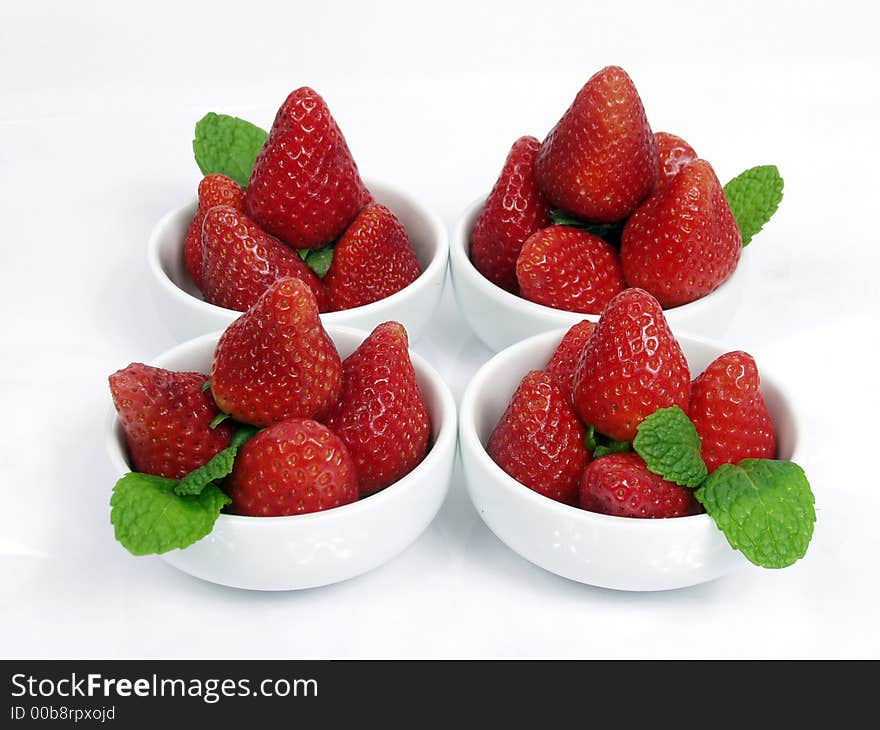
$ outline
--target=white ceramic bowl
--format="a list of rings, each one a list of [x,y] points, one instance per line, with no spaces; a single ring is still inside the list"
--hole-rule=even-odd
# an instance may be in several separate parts
[[[283,517],[255,517],[221,514],[209,535],[185,549],[173,550],[158,557],[192,576],[231,587],[260,590],[284,590],[301,589],[334,583],[362,574],[387,562],[416,540],[436,515],[448,491],[456,446],[456,410],[453,396],[439,374],[420,355],[410,354],[431,421],[433,443],[425,459],[408,475],[385,489],[358,502],[317,513]],[[151,364],[170,369],[209,372],[215,347],[221,333],[216,331],[181,344],[156,357]],[[109,419],[108,448],[113,463],[120,475],[130,471],[123,433],[114,412]],[[336,326],[326,328],[343,359],[365,339],[366,332]]]
[[[468,207],[455,226],[450,247],[450,268],[456,299],[465,318],[478,337],[491,349],[497,352],[512,344],[539,333],[562,327],[568,327],[586,318],[597,322],[599,316],[563,311],[535,303],[508,292],[490,282],[474,266],[469,257],[470,236],[477,219],[485,203],[485,198],[481,198]],[[736,270],[727,281],[710,294],[696,301],[664,311],[672,328],[708,336],[722,335],[738,308],[747,275],[750,258],[746,247],[743,252]]]
[[[459,444],[469,495],[478,513],[492,531],[515,552],[544,569],[582,583],[619,590],[646,591],[673,589],[710,581],[747,562],[740,552],[733,550],[712,519],[706,514],[668,519],[640,519],[604,515],[569,506],[540,495],[507,475],[488,455],[484,446],[523,376],[531,369],[542,369],[566,331],[558,330],[532,337],[497,354],[476,373],[463,396],[460,413]],[[760,367],[763,393],[778,435],[778,459],[795,459],[798,431],[794,410],[779,381]],[[678,336],[694,377],[718,356],[736,349],[691,336]]]
[[[370,331],[381,322],[392,320],[401,322],[407,329],[412,343],[416,341],[439,303],[445,281],[448,255],[448,238],[445,226],[434,213],[403,191],[382,182],[366,180],[367,186],[377,201],[386,205],[399,217],[407,231],[423,271],[415,282],[391,296],[361,307],[320,315],[325,326],[348,326]],[[152,230],[148,245],[148,267],[152,276],[154,301],[159,314],[178,339],[186,339],[226,327],[242,313],[206,302],[186,271],[183,255],[184,238],[197,208],[197,200],[193,201],[164,215]]]

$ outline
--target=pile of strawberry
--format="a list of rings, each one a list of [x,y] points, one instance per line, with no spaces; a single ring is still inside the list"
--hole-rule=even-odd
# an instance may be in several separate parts
[[[791,462],[776,460],[776,432],[761,391],[759,374],[754,358],[742,351],[723,353],[692,381],[688,363],[664,316],[658,301],[642,289],[632,288],[615,295],[596,324],[586,321],[571,327],[543,370],[527,373],[487,442],[487,453],[508,474],[527,487],[551,499],[594,512],[631,518],[671,518],[709,512],[732,544],[756,564],[782,568],[803,556],[810,540],[815,517],[812,492],[801,468]]]
[[[309,286],[321,312],[337,311],[365,305],[395,293],[417,279],[422,270],[403,224],[389,208],[375,201],[363,183],[346,142],[322,97],[306,86],[292,92],[280,108],[269,134],[241,119],[210,113],[197,124],[194,146],[197,161],[205,176],[198,186],[198,208],[184,240],[184,262],[189,275],[209,303],[244,312],[279,278],[295,277]]]
[[[619,67],[606,67],[589,80],[543,143],[528,135],[516,141],[471,233],[470,254],[474,266],[489,280],[508,291],[545,306],[589,314],[600,314],[612,298],[628,287],[640,287],[654,296],[664,308],[676,307],[708,295],[735,271],[742,249],[773,215],[782,197],[782,180],[775,166],[753,167],[722,187],[711,165],[699,157],[689,144],[676,135],[652,132],[642,102],[629,76]]]
[[[209,532],[222,508],[236,514],[260,517],[303,514],[341,506],[376,492],[401,479],[421,462],[429,449],[430,423],[409,355],[407,332],[398,322],[382,323],[343,361],[321,323],[315,296],[300,279],[288,277],[275,281],[247,312],[227,328],[217,344],[210,376],[193,372],[175,372],[135,363],[110,376],[110,388],[134,470],[114,487],[111,516],[119,541],[134,554],[159,553],[191,544]]]

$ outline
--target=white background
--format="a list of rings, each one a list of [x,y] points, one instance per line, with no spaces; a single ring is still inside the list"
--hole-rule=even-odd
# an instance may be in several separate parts
[[[183,2],[50,4],[0,2],[0,300],[3,304],[0,369],[4,423],[0,512],[0,655],[13,656],[530,657],[878,657],[880,504],[875,453],[880,405],[878,390],[878,162],[877,12],[869,2],[705,3],[544,2],[332,3]],[[267,127],[289,90],[310,84],[327,99],[364,174],[409,187],[452,224],[464,206],[492,185],[511,142],[522,133],[544,136],[591,73],[612,62],[626,67],[640,91],[654,129],[679,133],[712,162],[723,181],[750,165],[776,162],[786,178],[785,199],[777,216],[753,244],[753,268],[745,303],[724,339],[786,375],[807,427],[803,463],[813,483],[819,518],[807,558],[785,571],[744,570],[712,584],[663,594],[625,594],[582,586],[544,572],[513,554],[490,533],[470,506],[459,472],[437,520],[409,550],[382,568],[341,585],[297,593],[262,594],[226,589],[192,579],[154,558],[134,559],[114,542],[106,505],[114,477],[104,451],[104,426],[110,401],[105,377],[131,361],[148,359],[175,343],[146,295],[145,242],[156,219],[191,196],[199,179],[190,148],[193,123],[208,110],[234,113]],[[449,290],[430,333],[416,348],[439,365],[459,398],[469,377],[491,354],[468,332]]]

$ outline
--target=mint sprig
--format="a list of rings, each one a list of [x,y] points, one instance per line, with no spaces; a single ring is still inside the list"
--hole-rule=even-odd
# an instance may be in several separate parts
[[[637,434],[633,442],[634,449],[645,462],[649,470],[667,480],[683,486],[697,487],[707,475],[707,468],[701,456],[701,442],[695,426],[679,406],[659,409],[645,419],[637,428]]]
[[[767,568],[782,568],[790,565],[804,556],[811,539],[816,518],[813,494],[803,469],[793,462],[764,459],[745,459],[736,465],[724,464],[718,467],[695,492],[695,496],[724,533],[732,547],[741,551],[754,564]]]
[[[724,192],[741,233],[744,247],[748,245],[754,236],[759,233],[777,210],[783,196],[784,182],[776,165],[764,165],[748,169],[724,185]]]
[[[233,436],[230,445],[204,464],[178,480],[130,471],[116,482],[111,499],[111,522],[114,526],[116,539],[134,555],[159,554],[173,549],[187,547],[210,533],[221,510],[231,500],[214,482],[232,473],[238,449],[259,431],[256,427],[242,424]]]
[[[114,488],[111,500],[111,521],[114,526],[116,539],[133,555],[160,554],[192,544],[210,533],[222,508],[232,500],[215,485],[211,484],[204,488],[200,493],[182,496],[175,493],[176,480],[138,473],[129,473],[120,479]]]
[[[209,484],[226,476],[232,472],[238,447],[232,445],[216,454],[212,459],[202,466],[189,473],[179,480],[173,488],[176,495],[188,495],[199,494]]]
[[[228,115],[209,112],[196,124],[193,142],[193,149],[196,161],[203,175],[221,173],[231,178],[243,187],[247,186],[255,160],[268,135],[264,130],[242,119]]]
[[[552,224],[577,228],[602,238],[613,245],[619,246],[621,241],[622,233],[625,221],[621,221],[612,223],[593,223],[581,220],[559,209],[554,209],[550,211],[549,216]]]
[[[701,456],[701,442],[695,427],[683,410],[675,406],[656,410],[639,425],[633,447],[651,471],[669,481],[695,489],[694,495],[714,520],[733,548],[739,550],[755,565],[770,568],[784,568],[804,556],[811,539],[815,522],[814,497],[802,468],[793,462],[768,459],[745,459],[736,464],[722,464],[710,475]]]
[[[597,459],[607,455],[632,451],[632,446],[629,442],[623,441],[619,441],[608,439],[606,443],[599,443],[594,450],[592,454],[592,459]]]
[[[313,249],[299,249],[298,253],[300,257],[315,273],[318,277],[323,278],[328,272],[333,259],[333,255],[335,242],[322,247]]]

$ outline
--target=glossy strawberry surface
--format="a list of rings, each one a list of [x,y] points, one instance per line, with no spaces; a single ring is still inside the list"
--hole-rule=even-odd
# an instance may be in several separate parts
[[[690,390],[690,378],[687,361],[668,325],[658,301],[641,289],[628,289],[614,298],[600,318],[595,331],[585,347],[574,377],[573,398],[575,409],[584,423],[593,425],[600,432],[618,441],[633,441],[637,426],[657,409],[677,405],[687,412]]]
[[[231,443],[232,427],[224,423],[211,429],[211,422],[219,412],[209,393],[202,391],[208,376],[195,372],[175,372],[138,363],[134,363],[108,377],[114,405],[125,436],[129,456],[133,470],[173,479],[178,479],[204,464]]]
[[[630,77],[620,67],[608,66],[588,80],[564,115],[542,143],[536,163],[538,186],[552,204],[572,215],[592,222],[612,222],[625,219],[652,190],[657,178],[658,155],[656,141],[649,124],[640,98]]]
[[[550,226],[535,233],[524,244],[518,258],[516,270],[521,296],[531,301],[554,308],[591,314],[600,314],[613,297],[625,288],[618,252],[603,239],[579,229],[567,226]]]
[[[320,311],[327,310],[327,294],[324,284],[295,251],[263,231],[245,214],[228,206],[211,208],[204,218],[202,236],[202,290],[206,301],[216,305],[244,312],[258,300],[272,283],[281,278],[292,277],[302,280],[315,296]]]
[[[727,280],[737,266],[742,248],[742,238],[721,185],[711,166],[705,160],[697,160],[688,164],[663,188],[643,203],[627,222],[623,231],[621,247],[621,260],[627,284],[647,290],[666,308],[680,306],[705,296]]]
[[[332,242],[342,234],[357,214],[372,198],[362,181],[345,139],[321,96],[307,86],[291,92],[278,112],[267,139],[255,162],[246,193],[246,211],[262,228],[294,248],[316,248]]]
[[[663,187],[674,178],[681,169],[699,157],[692,147],[682,138],[673,134],[658,131],[655,135],[658,151],[658,178],[655,190]]]
[[[238,420],[258,426],[265,426],[294,417],[322,419],[339,398],[342,380],[341,361],[333,343],[321,324],[316,301],[307,285],[295,278],[282,278],[273,283],[251,308],[229,326],[220,338],[215,352],[211,376],[211,391],[218,406]]]
[[[186,235],[184,243],[184,258],[185,266],[191,278],[198,288],[202,290],[202,225],[206,214],[213,207],[224,205],[242,211],[244,203],[244,190],[233,180],[222,174],[211,174],[204,177],[198,187],[198,207]]]
[[[534,137],[525,136],[518,139],[511,148],[500,175],[491,191],[471,233],[470,244],[470,257],[476,269],[496,285],[514,293],[518,291],[516,272],[516,261],[523,244],[529,236],[550,224],[548,203],[538,188],[535,173],[535,163],[540,144]]]
[[[321,511],[351,503],[358,499],[357,481],[354,465],[342,440],[324,426],[311,419],[290,419],[269,426],[250,439],[238,452],[233,471],[225,485],[232,502],[228,510],[236,514],[260,517],[294,515]]]
[[[579,488],[579,506],[587,510],[609,515],[637,518],[672,518],[703,513],[703,508],[693,495],[693,489],[672,483],[649,471],[641,457],[632,452],[604,456],[591,462],[584,471]]]
[[[574,325],[569,329],[556,349],[545,367],[546,371],[557,376],[560,383],[564,385],[567,391],[571,391],[574,375],[586,344],[596,327],[596,323],[585,320]]]
[[[490,436],[487,446],[488,455],[509,475],[527,487],[549,498],[572,505],[577,502],[579,478],[590,457],[584,443],[585,429],[573,411],[568,396],[553,374],[541,371],[532,371],[523,378],[504,413]]]
[[[776,458],[776,436],[774,426],[760,388],[760,377],[756,363],[748,353],[736,351],[724,354],[711,363],[692,383],[690,399],[689,414],[701,439],[703,459],[710,473],[723,463],[737,463],[746,458]]]
[[[416,280],[423,271],[414,251],[405,228],[395,214],[385,205],[374,203],[367,206],[360,212],[333,249],[333,259],[324,281],[328,291],[329,306],[332,312],[365,305],[389,296],[401,290]]]
[[[406,329],[396,321],[378,325],[369,336],[342,364],[342,394],[324,422],[345,441],[355,463],[361,495],[371,494],[401,479],[421,462],[428,450],[431,427],[426,408],[409,355]]]

